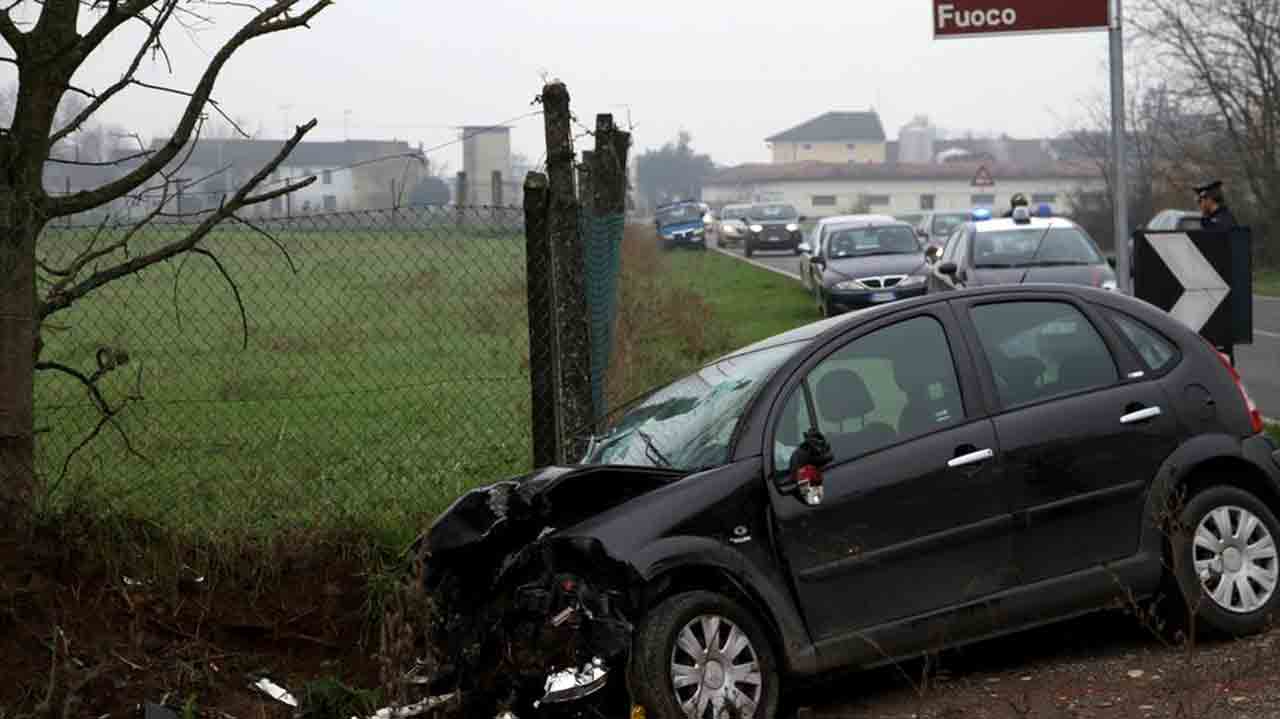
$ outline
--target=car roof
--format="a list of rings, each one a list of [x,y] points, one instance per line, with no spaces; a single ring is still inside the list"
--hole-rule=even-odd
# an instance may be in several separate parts
[[[1012,230],[1030,228],[1046,229],[1055,228],[1080,228],[1077,224],[1067,219],[1059,217],[1046,218],[1038,217],[1032,217],[1027,221],[1017,222],[1011,218],[1002,218],[972,222],[977,233]]]
[[[854,214],[850,215],[841,215],[824,218],[819,222],[824,226],[834,224],[848,225],[855,226],[859,225],[882,224],[909,224],[909,223],[889,215],[870,214]]]

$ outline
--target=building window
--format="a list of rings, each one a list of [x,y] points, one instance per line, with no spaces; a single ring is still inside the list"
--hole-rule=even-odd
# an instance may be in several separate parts
[[[337,209],[338,204],[336,195],[323,195],[323,206],[325,210],[330,211],[338,210]]]
[[[832,195],[816,195],[812,197],[812,206],[817,207],[831,207],[836,206],[837,202],[836,196]]]
[[[924,211],[931,211],[935,209],[936,197],[932,194],[925,194],[920,196],[920,209]]]
[[[849,151],[853,151],[856,149],[856,145],[852,143],[848,143],[847,145],[846,143],[846,147]]]
[[[872,207],[883,207],[891,205],[891,198],[887,195],[864,195],[863,198],[865,204]]]
[[[811,150],[813,145],[806,143],[802,145],[802,149],[807,150]]]
[[[327,185],[332,185],[332,172],[329,170],[324,170],[322,174],[322,184]]]
[[[975,194],[971,196],[971,204],[975,206],[982,206],[991,207],[995,205],[995,194]]]
[[[1043,204],[1055,204],[1057,201],[1057,193],[1037,193],[1031,195],[1031,202],[1036,205]]]

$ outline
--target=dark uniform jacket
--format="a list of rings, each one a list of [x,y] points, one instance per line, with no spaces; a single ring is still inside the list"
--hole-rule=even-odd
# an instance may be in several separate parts
[[[1201,225],[1204,230],[1217,231],[1229,231],[1237,226],[1237,223],[1229,208],[1224,205],[1220,205],[1212,214],[1201,218]]]

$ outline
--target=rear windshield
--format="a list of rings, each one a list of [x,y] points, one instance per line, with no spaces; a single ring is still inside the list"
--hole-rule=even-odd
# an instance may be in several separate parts
[[[980,267],[1010,267],[1040,265],[1101,264],[1103,261],[1091,239],[1080,230],[1072,227],[1050,228],[1025,228],[984,232],[977,235],[974,242],[974,265]]]

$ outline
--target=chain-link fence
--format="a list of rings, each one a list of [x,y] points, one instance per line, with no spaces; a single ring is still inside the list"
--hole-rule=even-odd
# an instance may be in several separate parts
[[[344,525],[411,530],[471,485],[527,469],[530,463],[529,324],[523,215],[519,208],[432,207],[303,217],[255,224],[224,223],[199,245],[207,254],[186,254],[105,286],[45,322],[43,359],[89,375],[113,366],[98,383],[115,417],[106,422],[83,383],[60,370],[37,375],[38,474],[51,503],[75,502],[196,532]],[[45,266],[63,266],[93,241],[105,247],[129,231],[129,227],[49,227],[39,246]],[[149,224],[130,239],[127,252],[134,257],[182,237],[193,224]],[[124,259],[119,252],[100,262]]]

